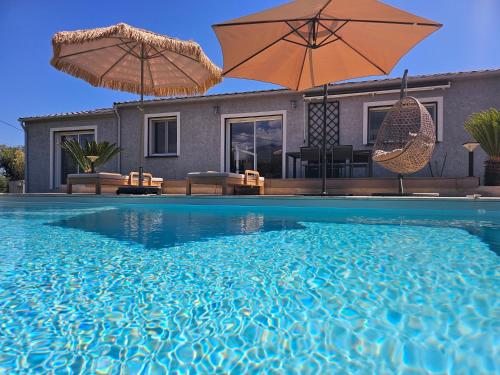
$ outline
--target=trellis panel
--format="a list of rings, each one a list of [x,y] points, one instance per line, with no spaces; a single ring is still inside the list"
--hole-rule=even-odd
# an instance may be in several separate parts
[[[308,145],[311,147],[322,147],[323,125],[323,102],[314,102],[308,104]],[[334,145],[338,145],[340,141],[339,132],[339,101],[332,101],[327,103],[327,124],[326,147],[327,150],[331,150]]]

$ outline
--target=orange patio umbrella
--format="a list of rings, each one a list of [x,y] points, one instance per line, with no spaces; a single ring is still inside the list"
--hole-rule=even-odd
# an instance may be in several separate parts
[[[323,160],[323,182],[322,193],[326,195],[326,175],[327,83],[374,75],[388,75],[401,58],[419,42],[441,27],[441,24],[398,9],[375,0],[297,0],[281,6],[212,26],[223,49],[224,62],[223,75],[229,77],[253,79],[278,84],[294,90],[301,90],[324,85],[324,114],[322,156]]]
[[[184,41],[130,26],[124,23],[108,27],[57,33],[52,38],[53,50],[52,65],[58,69],[88,82],[92,85],[140,94],[140,108],[142,109],[144,95],[160,96],[189,95],[204,94],[210,87],[222,81],[221,70],[211,62],[198,44],[192,41]],[[143,131],[141,131],[140,151],[142,164]]]

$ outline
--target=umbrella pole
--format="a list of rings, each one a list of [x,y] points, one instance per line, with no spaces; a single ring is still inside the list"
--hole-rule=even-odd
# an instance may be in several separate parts
[[[144,88],[144,45],[142,42],[141,47],[141,55],[140,62],[141,66],[140,83],[140,105],[139,107],[140,113],[143,113]],[[143,127],[143,123],[141,120],[141,124],[140,129],[141,129],[140,144],[140,156],[139,177],[138,184],[141,188],[143,185],[143,181],[144,177],[143,172],[143,158],[144,148],[143,150],[144,144],[144,134],[145,130]]]
[[[327,161],[326,148],[327,126],[327,113],[328,91],[328,86],[326,83],[324,86],[323,110],[323,123],[322,146],[322,195],[327,195],[327,178],[326,180],[327,172]]]
[[[405,69],[404,74],[402,80],[400,95],[400,100],[401,100],[407,96],[408,82],[408,69]]]
[[[400,94],[400,100],[402,100],[407,96],[408,76],[408,69],[405,69],[402,81],[401,89]],[[399,185],[398,183],[399,191],[399,195],[401,196],[405,195],[405,192],[403,179],[404,175],[400,173],[399,175],[398,173],[398,179]]]

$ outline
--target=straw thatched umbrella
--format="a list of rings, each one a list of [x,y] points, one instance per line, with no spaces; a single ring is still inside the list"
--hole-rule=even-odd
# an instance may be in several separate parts
[[[442,26],[438,23],[406,12],[374,0],[298,0],[265,11],[219,24],[213,26],[223,50],[224,60],[223,76],[252,79],[274,83],[296,90],[302,90],[323,85],[324,91],[323,152],[323,180],[322,193],[326,195],[326,174],[327,84],[332,82],[372,75],[388,75],[401,58],[405,54],[419,42]]]
[[[87,81],[92,85],[140,94],[140,108],[142,109],[144,95],[160,96],[189,95],[202,94],[211,87],[221,81],[221,70],[209,60],[198,44],[192,41],[184,41],[133,27],[121,23],[110,27],[56,33],[52,38],[53,56],[51,63],[55,68]],[[143,131],[141,131],[140,151],[142,164]]]

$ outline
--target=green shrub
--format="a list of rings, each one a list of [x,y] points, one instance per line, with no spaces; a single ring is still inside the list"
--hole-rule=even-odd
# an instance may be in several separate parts
[[[500,161],[500,110],[495,109],[491,109],[483,112],[476,113],[470,116],[465,125],[465,128],[470,134],[481,146],[488,155],[492,161]]]
[[[0,146],[0,164],[1,174],[9,180],[11,181],[22,180],[24,179],[24,152],[22,147],[18,146],[11,147],[7,146]]]

